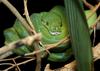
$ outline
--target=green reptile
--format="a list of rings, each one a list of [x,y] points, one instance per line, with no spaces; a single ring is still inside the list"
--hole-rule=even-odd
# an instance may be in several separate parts
[[[42,40],[41,40],[43,44],[50,44],[55,43],[66,37],[70,36],[69,35],[67,24],[66,16],[65,15],[65,11],[64,7],[60,6],[56,6],[53,8],[48,12],[33,13],[30,17],[32,22],[33,22],[33,26],[34,25],[37,32],[41,32],[42,34]],[[56,62],[61,62],[65,61],[69,59],[71,54],[72,54],[71,45],[71,43],[69,42],[52,49],[50,55],[48,55],[48,60]],[[17,35],[21,38],[23,38],[29,35],[25,28],[22,26],[18,20],[16,20],[14,25],[13,28],[14,29],[16,30]],[[89,26],[89,28],[92,24],[96,19],[96,14],[94,14],[91,18],[87,20]],[[6,38],[5,41],[9,41],[7,40],[11,39],[11,37],[7,37],[5,36],[9,36],[6,34],[10,32],[8,30],[7,32],[8,28],[7,30],[4,31],[4,35]],[[85,11],[86,17],[91,11],[89,10],[87,11]],[[24,49],[30,51],[30,49],[30,48],[26,46],[27,49]],[[22,53],[15,52],[20,55]],[[34,49],[32,48],[31,48],[32,51]],[[23,48],[18,49],[20,50]],[[11,29],[10,27],[9,29]]]
[[[65,9],[61,6],[58,6],[56,7],[55,7],[48,12],[35,13],[30,16],[31,20],[32,20],[33,24],[34,25],[37,32],[41,32],[42,34],[42,43],[45,44],[50,44],[55,43],[68,36],[69,35],[68,30],[67,24],[65,23],[67,23],[64,13],[65,15],[64,10]],[[59,46],[56,48],[55,47],[57,53],[57,50],[62,51],[63,49],[64,51],[65,47],[67,48],[69,47],[65,45],[69,44],[68,45],[70,44],[68,42],[67,44]],[[60,50],[59,49],[60,47]]]

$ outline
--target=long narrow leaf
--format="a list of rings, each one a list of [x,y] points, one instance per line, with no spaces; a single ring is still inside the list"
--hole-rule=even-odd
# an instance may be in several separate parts
[[[82,3],[81,1],[83,0],[64,0],[65,4],[66,14],[68,22],[69,30],[70,35],[72,44],[72,48],[75,55],[75,58],[77,62],[77,67],[78,71],[93,71],[93,64],[92,51],[90,38],[88,26],[86,20],[84,13],[83,6],[82,7]]]

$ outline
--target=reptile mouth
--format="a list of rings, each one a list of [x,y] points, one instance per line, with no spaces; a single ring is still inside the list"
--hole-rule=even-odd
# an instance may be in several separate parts
[[[50,32],[51,35],[60,35],[62,33],[58,32]]]

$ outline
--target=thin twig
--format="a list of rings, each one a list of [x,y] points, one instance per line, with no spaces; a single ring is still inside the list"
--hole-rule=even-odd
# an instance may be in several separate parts
[[[32,23],[30,18],[29,15],[27,7],[27,0],[24,0],[24,14],[26,17],[26,21],[27,19],[28,23],[32,29],[34,33],[35,35],[36,33],[35,28]]]
[[[24,0],[24,14],[26,18],[26,19],[28,22],[33,31],[34,34],[37,34],[37,31],[36,33],[35,28],[33,24],[34,22],[31,21],[27,7],[27,0]],[[39,43],[43,48],[43,45],[41,41],[39,41]],[[49,53],[49,51],[47,49],[46,51]],[[45,48],[45,47],[44,46],[44,48]]]
[[[31,61],[35,60],[35,58],[31,58],[31,59],[24,61],[20,63],[17,63],[18,66],[24,64],[25,64]],[[7,71],[15,67],[17,65],[14,65],[4,70],[5,71]]]
[[[54,48],[55,45],[51,46],[53,47],[47,48],[49,49]],[[6,1],[8,0],[0,0],[1,2]],[[39,52],[41,52],[40,50]],[[5,4],[5,3],[4,2],[4,4]],[[16,13],[16,12],[15,11],[15,13]],[[56,45],[57,45],[57,44],[56,43]],[[38,53],[38,52],[37,51],[37,53]],[[6,69],[6,71],[7,71],[7,70]]]
[[[95,7],[93,5],[89,3],[85,0],[83,0],[83,2],[89,9],[93,9]]]
[[[100,15],[99,15],[95,22],[94,22],[92,26],[90,26],[91,29],[95,28],[93,27],[98,27],[100,24],[100,23],[98,23],[100,20]],[[99,27],[99,29],[100,29],[100,28]],[[97,26],[97,25],[98,25],[98,26]]]
[[[36,53],[40,53],[40,52],[54,48],[58,46],[59,45],[66,43],[68,43],[70,39],[67,37],[65,37],[65,38],[56,43],[52,44],[45,45],[46,48],[41,50],[42,49],[32,52],[33,53],[28,53],[24,55],[26,56],[35,55]]]
[[[21,70],[17,64],[15,60],[16,59],[12,59],[18,70],[18,71],[22,71]]]
[[[93,31],[94,29],[93,36],[93,47],[95,45],[96,33],[96,27],[94,27]]]
[[[88,17],[87,15],[87,20],[97,11],[100,6],[100,2],[92,9],[91,13],[89,13]]]
[[[27,30],[27,31],[32,33],[33,31],[32,30],[25,19],[23,18],[14,6],[7,0],[0,0],[6,7],[7,5],[7,7],[18,19]]]
[[[93,47],[93,51],[94,61],[97,61],[95,60],[100,59],[100,42],[97,46]],[[72,62],[68,64],[63,67],[68,69],[68,71],[71,71],[69,70],[74,68],[75,70],[76,62]],[[21,65],[31,61],[35,59],[36,58],[28,60],[27,60],[23,62],[17,64],[17,65]],[[15,67],[15,65],[10,67],[5,70],[6,71],[12,69],[14,67]],[[51,69],[50,71],[52,71]],[[48,69],[48,71],[49,71],[49,70]]]
[[[94,33],[93,37],[94,35],[93,40],[93,47],[94,45],[96,36],[96,32],[97,26],[99,30],[100,28],[100,27],[98,27],[100,24],[100,23],[98,23],[100,20],[100,15],[99,15],[95,22],[95,24],[94,22],[92,26],[90,26],[90,29],[94,29]]]
[[[48,63],[47,66],[45,67],[45,71],[59,71],[57,70],[62,71],[75,71],[76,69],[76,67],[77,63],[75,59],[74,61],[73,61],[68,64],[64,65],[65,66],[59,69],[50,70],[52,69],[50,69],[50,65]],[[95,62],[97,60],[100,59],[100,43],[98,43],[95,47],[91,48],[93,49],[93,58]]]
[[[47,44],[44,46],[48,49],[51,48],[49,49],[54,48],[62,44],[67,43],[71,40],[70,39],[69,34],[68,36],[56,43],[52,44]]]
[[[15,64],[9,64],[9,63],[5,65],[11,65],[13,65],[9,67],[2,71],[7,71],[15,67],[17,67],[15,66],[18,65],[17,66],[27,63],[33,60],[35,60],[35,57],[30,58],[32,57],[24,57],[18,56],[13,58],[7,59],[1,59],[0,62],[4,61],[8,61],[11,60],[11,62],[14,58],[14,60],[20,58],[29,58],[29,59],[19,63],[16,63],[16,64],[16,65]],[[2,63],[4,66],[5,64],[6,63]]]
[[[65,41],[68,42],[70,40],[68,38],[67,37],[57,43],[56,44],[52,44],[49,46],[50,45],[46,45],[47,49],[50,49],[55,47],[63,43],[65,43]],[[14,66],[15,68],[15,65],[10,67],[6,69],[4,70],[6,71],[12,69]],[[29,60],[24,62],[23,62],[16,64],[19,65],[29,62],[28,61],[31,61]],[[39,52],[39,49],[36,53],[38,53],[42,51],[40,50]],[[19,56],[15,58],[14,59],[21,57]],[[9,60],[13,59],[11,58],[12,59],[7,59]],[[36,58],[32,59],[33,60]],[[67,39],[69,40],[65,40]],[[6,58],[5,60],[7,60]],[[33,54],[32,53],[32,55],[33,55]],[[4,61],[4,60],[3,59],[3,61]],[[35,53],[34,53],[34,54],[35,54]]]
[[[49,49],[53,48],[59,45],[59,42],[57,44],[49,44],[49,45],[46,45],[46,48]],[[38,50],[38,51],[29,54],[26,54],[26,55],[31,55],[43,51],[43,50]],[[95,24],[97,24],[98,21],[99,21],[100,18],[100,16],[97,18],[97,20],[96,20]],[[69,38],[68,37],[66,41],[69,41]],[[61,43],[60,44],[64,44],[60,41]],[[48,46],[49,48],[47,48]],[[91,28],[91,27],[90,27]],[[65,41],[65,40],[64,41]],[[44,49],[45,50],[45,49]]]
[[[24,8],[25,12],[24,13],[29,24],[32,29],[34,34],[37,34],[33,25],[29,16],[29,15],[27,7],[27,0],[24,0]],[[37,62],[35,71],[41,71],[40,67],[41,69],[41,53],[36,53],[36,57],[37,59],[36,60]],[[34,46],[35,50],[39,50],[39,42],[35,42],[34,45],[31,46]]]
[[[94,56],[94,62],[95,60],[100,59],[100,43],[98,45],[93,48],[93,53],[94,55],[93,56]],[[75,66],[76,66],[76,61],[74,61],[70,63],[65,65],[63,68],[65,68],[65,71],[72,71],[73,70],[74,71],[73,69],[75,69]],[[36,59],[34,58],[22,62],[17,64],[18,66],[29,62]],[[5,69],[5,71],[9,70],[15,67],[16,65],[14,65],[6,69]],[[55,70],[51,70],[49,67],[48,71],[55,71]],[[45,71],[47,71],[46,69]],[[48,67],[47,68],[48,68]],[[56,69],[57,70],[57,69]],[[63,70],[64,71],[64,70]]]
[[[13,53],[14,52],[10,51],[5,53],[1,55],[0,54],[0,59],[3,59],[13,54]]]
[[[0,67],[2,65],[11,65],[11,66],[15,64],[12,63],[0,63]]]
[[[4,59],[0,59],[0,62],[7,61],[12,61],[12,59],[16,59],[15,60],[20,58],[24,58],[29,59],[34,58],[30,56],[25,57],[19,56],[15,56],[17,57],[10,58],[6,59],[8,58]]]
[[[33,36],[29,36],[23,39],[15,41],[7,45],[0,48],[0,55],[7,52],[12,50],[18,47],[19,46],[26,45],[26,43],[29,47],[33,42],[33,41],[38,40],[40,40],[40,36],[42,35],[39,34],[37,34]],[[18,45],[18,46],[17,47],[17,45]]]
[[[15,56],[17,57],[10,58],[6,59],[8,58],[4,59],[0,59],[0,62],[5,61],[12,61],[12,59],[16,59],[21,58],[21,56]],[[27,57],[22,57],[24,58],[25,58]]]
[[[36,66],[35,71],[41,71],[41,51],[40,53],[36,53]],[[38,51],[39,50],[39,46],[35,41],[34,45],[35,51]]]
[[[14,65],[10,67],[2,71],[8,71],[16,66]]]

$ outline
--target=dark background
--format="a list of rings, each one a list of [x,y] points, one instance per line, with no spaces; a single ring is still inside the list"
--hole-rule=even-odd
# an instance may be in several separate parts
[[[9,10],[6,6],[1,3],[0,6],[0,46],[1,48],[4,44],[5,39],[4,41],[3,30],[5,30],[7,28],[12,27],[12,25],[13,25],[16,18]],[[28,7],[30,15],[35,12],[48,11],[54,6],[57,5],[64,5],[63,0],[28,0]],[[24,11],[23,2],[23,0],[8,0],[17,8],[21,15],[23,15]],[[22,70],[23,71],[33,71],[35,67],[35,61],[32,61],[32,62],[25,64],[27,65],[22,65],[20,66]],[[49,63],[51,63],[52,67],[52,68],[56,68],[61,66],[67,62],[63,63],[54,63],[50,62],[51,61],[45,61],[47,60],[43,59],[42,64],[42,71],[44,66],[45,66],[45,64],[49,62]],[[94,63],[95,67],[95,71],[99,71],[100,69],[99,65],[100,67],[100,60],[98,60]],[[96,39],[95,46],[99,41],[100,43],[100,37],[99,39],[100,33],[100,31],[98,30],[96,30]],[[97,4],[99,0],[86,0],[93,5]],[[91,36],[91,42],[93,39],[93,33]],[[100,11],[97,11],[98,16]],[[88,10],[88,8],[84,6],[86,10],[87,8]]]

